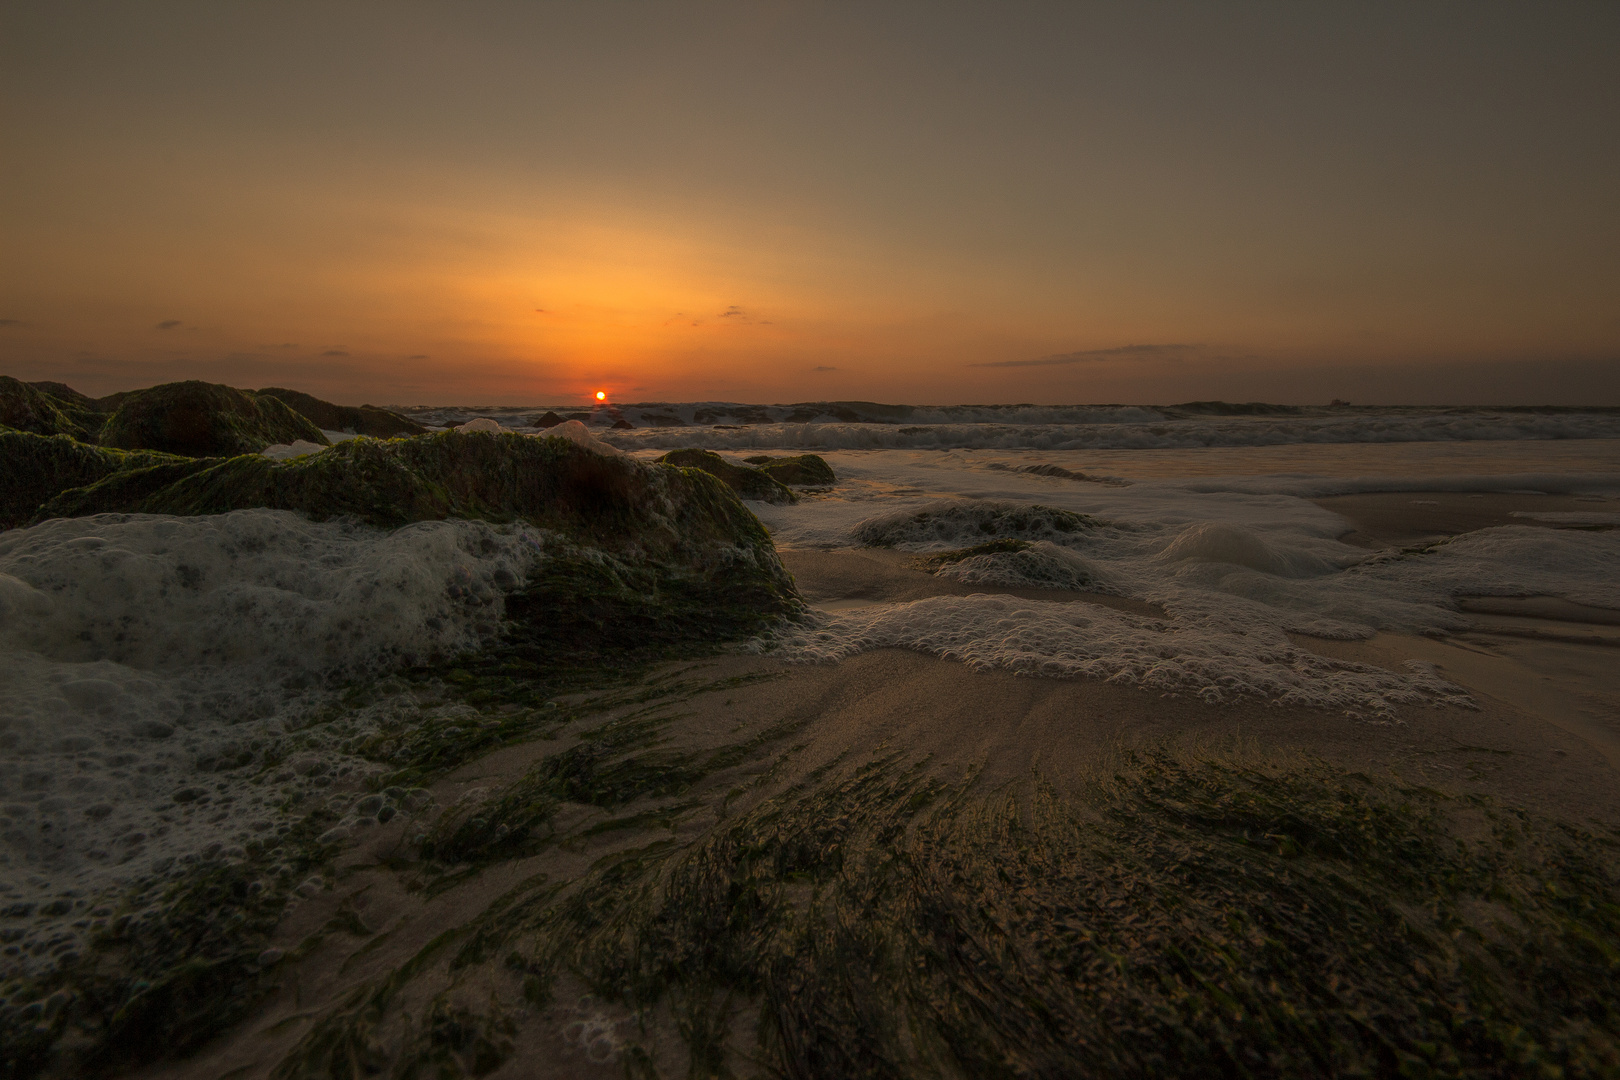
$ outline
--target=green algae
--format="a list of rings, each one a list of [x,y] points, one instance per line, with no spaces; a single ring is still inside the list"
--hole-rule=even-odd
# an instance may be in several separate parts
[[[751,457],[744,460],[785,485],[822,487],[835,485],[837,481],[834,472],[824,459],[818,455],[808,453],[800,455],[775,457],[766,455]]]
[[[889,547],[904,543],[935,540],[941,536],[956,536],[965,531],[976,532],[988,538],[1029,538],[1055,534],[1069,535],[1102,525],[1101,521],[1088,515],[1038,504],[983,503],[958,499],[950,505],[932,507],[907,515],[887,517],[862,523],[854,531],[855,538],[866,546]]]
[[[8,376],[0,376],[0,429],[7,428],[43,436],[64,435],[80,438],[88,438],[95,429],[84,422],[91,412],[77,402],[62,399],[33,385]]]
[[[240,858],[207,857],[173,877],[159,877],[137,883],[113,903],[90,937],[86,953],[45,975],[13,978],[0,988],[0,1078],[110,1075],[154,1060],[184,1056],[244,1016],[266,991],[279,957],[265,948],[304,874],[328,862],[335,850],[319,839],[335,816],[321,807],[295,821],[284,835],[251,845]]]
[[[99,441],[106,446],[124,449],[153,450],[192,457],[214,457],[256,454],[269,445],[302,440],[325,446],[329,443],[322,431],[279,399],[196,380],[158,385],[123,396],[100,430]]]
[[[68,514],[41,512],[40,508],[63,492],[97,484],[116,476],[143,474],[153,479],[135,483],[170,482],[206,466],[192,459],[145,451],[124,451],[92,446],[63,434],[48,437],[26,432],[0,429],[0,460],[6,464],[0,471],[0,529],[17,527],[31,521]],[[165,471],[153,474],[146,471],[156,468]]]
[[[1033,546],[1031,542],[1014,537],[1003,537],[966,548],[936,553],[916,560],[917,567],[931,573],[959,562],[982,555],[1014,553],[1028,549]]]
[[[552,978],[565,971],[638,1015],[663,1005],[683,1017],[690,1061],[663,1063],[671,1071],[755,1062],[761,1071],[807,1076],[1610,1075],[1620,1064],[1620,903],[1615,838],[1319,766],[1272,770],[1155,754],[1132,757],[1111,781],[1077,802],[1039,786],[1029,795],[967,796],[891,759],[784,793],[685,847],[660,846],[607,861],[543,911],[505,912],[481,930],[483,954],[516,947],[518,968]],[[762,1012],[757,1031],[726,1031],[735,1000],[752,1001]]]
[[[714,452],[695,448],[687,448],[668,452],[658,459],[660,463],[701,471],[717,477],[741,497],[775,504],[794,503],[799,498],[778,479],[763,470],[730,463]]]

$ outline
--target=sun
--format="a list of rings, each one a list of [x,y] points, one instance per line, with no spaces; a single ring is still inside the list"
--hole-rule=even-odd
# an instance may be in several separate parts
[[[597,391],[594,396],[598,402],[605,402],[607,396],[605,391]]]

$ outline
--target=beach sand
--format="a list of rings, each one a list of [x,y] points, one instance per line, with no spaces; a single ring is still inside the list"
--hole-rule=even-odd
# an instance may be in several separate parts
[[[1349,770],[1531,810],[1568,822],[1620,822],[1620,613],[1528,598],[1479,605],[1473,628],[1442,640],[1385,634],[1358,643],[1295,637],[1296,643],[1326,656],[1399,670],[1406,660],[1426,661],[1469,691],[1478,709],[1405,707],[1395,723],[1372,723],[1338,713],[1244,702],[1219,704],[1094,681],[1025,678],[904,651],[878,650],[835,665],[788,665],[758,656],[734,655],[683,667],[710,679],[757,679],[715,688],[672,706],[666,746],[715,747],[785,722],[794,728],[786,749],[765,749],[702,781],[681,797],[708,808],[672,825],[586,834],[608,811],[570,804],[555,825],[577,838],[533,857],[495,864],[434,896],[413,887],[412,871],[397,868],[412,823],[402,819],[374,828],[342,858],[338,874],[283,921],[274,944],[304,957],[285,966],[279,987],[247,1020],[192,1058],[143,1070],[140,1077],[263,1077],[309,1033],[313,1019],[354,1002],[441,934],[455,930],[540,872],[554,881],[578,878],[608,853],[651,843],[695,840],[722,815],[738,813],[831,763],[899,755],[949,780],[971,779],[980,791],[1013,790],[1032,777],[1072,791],[1104,776],[1131,750],[1172,744],[1184,752],[1276,763],[1314,759]],[[581,1077],[623,1075],[615,1048],[644,1022],[643,1044],[679,1060],[674,1020],[667,1015],[641,1016],[579,996],[564,980],[554,1002],[538,1007],[515,1034],[517,1052],[491,1075]],[[1351,523],[1350,539],[1371,546],[1396,545],[1492,525],[1538,523],[1514,513],[1612,512],[1616,505],[1560,496],[1401,493],[1320,500]],[[895,551],[787,550],[782,556],[811,605],[829,609],[986,590],[929,576]],[[518,744],[467,765],[432,786],[440,807],[514,781],[541,757],[568,744],[563,741]],[[1016,589],[1023,598],[1101,604],[1149,613],[1147,604],[1088,594]],[[499,988],[492,982],[461,987],[463,997]],[[359,920],[363,935],[334,931],[347,920]]]

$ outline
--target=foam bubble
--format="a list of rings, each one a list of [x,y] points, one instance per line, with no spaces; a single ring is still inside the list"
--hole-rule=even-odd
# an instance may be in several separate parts
[[[210,843],[239,843],[275,818],[276,785],[246,785],[224,771],[262,759],[328,695],[323,687],[339,680],[473,649],[499,631],[504,593],[518,586],[543,550],[537,529],[466,521],[424,522],[389,531],[341,522],[314,523],[282,511],[247,510],[204,518],[116,515],[53,521],[0,535],[0,895],[9,903],[88,893],[149,873]],[[321,775],[361,766],[333,752],[319,763]]]
[[[1084,603],[1045,603],[978,593],[968,597],[935,597],[907,603],[817,614],[755,647],[789,661],[831,662],[876,648],[905,648],[967,663],[971,667],[1058,678],[1087,677],[1167,692],[1192,694],[1213,703],[1251,695],[1281,704],[1340,709],[1359,715],[1391,718],[1397,706],[1419,704],[1471,705],[1464,691],[1424,670],[1396,673],[1364,665],[1331,660],[1292,645],[1280,629],[1253,623],[1240,632],[1214,621],[1155,620]]]

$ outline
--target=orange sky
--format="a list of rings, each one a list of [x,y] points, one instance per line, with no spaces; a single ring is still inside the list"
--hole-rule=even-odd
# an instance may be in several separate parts
[[[1202,399],[1620,403],[1620,7],[1462,5],[1302,6],[672,5],[38,5],[0,8],[0,373],[63,380],[94,394],[192,376],[244,386],[289,385],[346,402],[577,402],[600,387],[619,400],[1166,401]]]

